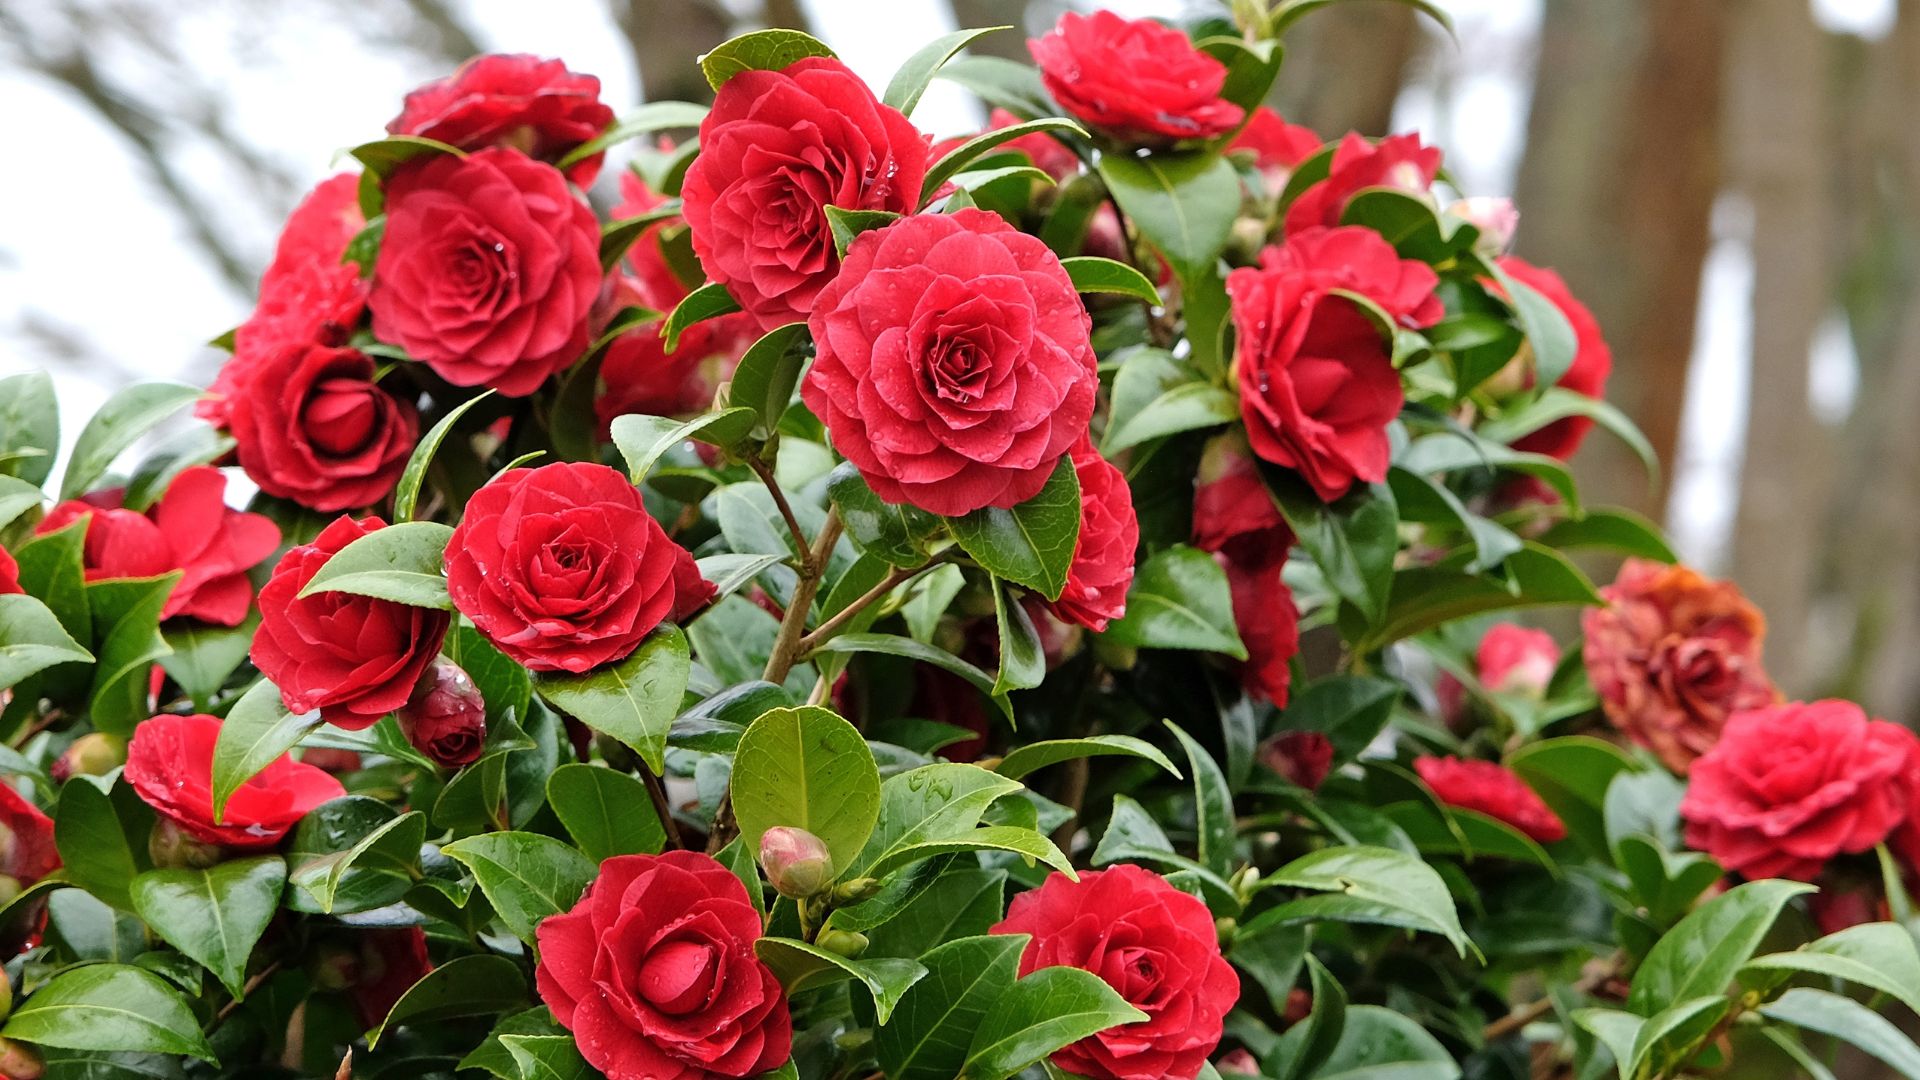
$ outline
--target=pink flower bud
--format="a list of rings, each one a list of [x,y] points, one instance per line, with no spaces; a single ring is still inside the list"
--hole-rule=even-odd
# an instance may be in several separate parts
[[[1279,734],[1266,742],[1261,749],[1261,760],[1287,780],[1310,791],[1317,790],[1330,772],[1335,747],[1323,733],[1311,731],[1290,731]]]
[[[1216,1068],[1220,1073],[1250,1076],[1261,1076],[1261,1070],[1257,1061],[1250,1052],[1240,1047],[1224,1055],[1216,1063]]]
[[[774,827],[766,830],[761,839],[759,853],[761,863],[775,889],[784,896],[795,898],[811,897],[825,890],[834,878],[834,867],[830,853],[821,839],[807,830],[790,827]]]
[[[9,1039],[0,1039],[0,1078],[7,1080],[37,1080],[44,1074],[44,1064],[39,1056],[32,1048]]]
[[[1477,196],[1457,201],[1449,208],[1450,212],[1475,226],[1481,233],[1475,245],[1476,250],[1489,257],[1497,257],[1506,253],[1511,245],[1519,223],[1519,213],[1510,198]]]
[[[1502,622],[1491,628],[1483,638],[1476,652],[1477,676],[1490,692],[1516,694],[1536,698],[1543,697],[1560,660],[1560,650],[1549,633]]]
[[[480,756],[486,740],[485,705],[483,697],[466,672],[457,665],[443,657],[437,657],[427,670],[411,698],[399,713],[399,722],[410,743],[437,764],[451,769],[470,764]]]

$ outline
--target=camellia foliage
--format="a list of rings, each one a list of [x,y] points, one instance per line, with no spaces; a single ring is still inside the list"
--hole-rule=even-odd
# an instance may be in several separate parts
[[[1599,327],[1556,275],[1504,254],[1516,221],[1505,201],[1445,196],[1441,152],[1414,137],[1324,139],[1260,108],[1282,60],[1281,35],[1322,0],[1252,1],[1189,27],[1074,13],[1030,46],[1038,68],[963,54],[974,29],[925,45],[877,92],[803,33],[754,32],[700,57],[716,103],[652,102],[617,120],[592,79],[533,56],[486,56],[409,95],[398,117],[295,210],[213,388],[142,383],[112,397],[57,463],[58,411],[44,375],[0,380],[0,919],[10,1003],[0,1024],[0,1074],[16,1078],[326,1077],[677,1080],[711,1077],[1456,1079],[1826,1075],[1840,1040],[1920,1077],[1920,1051],[1876,1008],[1920,1005],[1908,876],[1920,861],[1920,741],[1844,702],[1786,703],[1763,668],[1764,619],[1733,587],[1684,568],[1644,520],[1582,501],[1563,462],[1596,426],[1645,447],[1600,395],[1611,360]],[[968,88],[992,111],[986,131],[934,142],[911,113],[933,78]],[[634,150],[610,215],[586,201],[610,146]],[[1549,634],[1505,613],[1557,606]]]

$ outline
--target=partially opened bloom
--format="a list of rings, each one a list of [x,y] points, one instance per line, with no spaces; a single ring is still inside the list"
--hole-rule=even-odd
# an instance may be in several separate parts
[[[217,821],[213,812],[212,773],[215,748],[224,721],[211,715],[161,715],[139,723],[130,746],[124,775],[141,799],[187,834],[202,842],[238,849],[259,849],[275,846],[296,823],[316,806],[346,794],[338,779],[319,769],[282,754],[234,791]]]
[[[1119,141],[1162,146],[1178,141],[1210,138],[1232,130],[1245,116],[1241,107],[1220,96],[1228,74],[1224,64],[1198,49],[1183,32],[1151,19],[1127,19],[1103,9],[1087,15],[1069,11],[1049,34],[1028,43],[1045,87],[1069,114]]]
[[[599,100],[600,82],[595,76],[570,71],[561,61],[524,54],[490,54],[471,59],[450,76],[424,85],[407,94],[402,112],[386,126],[391,134],[420,136],[471,151],[490,146],[511,147],[541,161],[556,162],[570,151],[600,135],[614,121],[614,110]],[[568,178],[583,187],[590,186],[599,172],[605,154],[593,154],[568,167]]]
[[[1364,189],[1386,187],[1422,195],[1429,190],[1440,167],[1441,153],[1437,148],[1424,146],[1416,134],[1394,135],[1374,142],[1352,132],[1342,139],[1331,158],[1328,176],[1306,188],[1288,207],[1283,224],[1289,234],[1315,227],[1338,226],[1349,202]]]
[[[1097,631],[1105,630],[1109,622],[1125,614],[1127,592],[1132,581],[1139,529],[1128,484],[1119,469],[1105,459],[1085,437],[1071,452],[1081,496],[1081,525],[1062,596],[1050,602],[1050,610],[1061,619]]]
[[[1448,757],[1421,757],[1414,760],[1415,771],[1441,801],[1449,805],[1478,812],[1510,826],[1538,842],[1547,843],[1564,839],[1567,833],[1564,823],[1529,786],[1510,770],[1496,762]]]

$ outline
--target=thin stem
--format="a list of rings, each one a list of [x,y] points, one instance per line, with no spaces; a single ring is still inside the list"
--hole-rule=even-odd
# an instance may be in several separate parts
[[[263,966],[261,970],[252,976],[244,983],[241,995],[232,999],[220,1009],[209,1026],[209,1031],[223,1022],[243,1004],[244,998],[250,995],[269,978],[281,969],[282,961],[277,959]]]
[[[654,775],[644,763],[638,771],[652,801],[657,814],[663,825],[669,843],[673,849],[680,849],[685,847],[681,834],[665,792],[662,779]]]
[[[803,566],[791,600],[787,605],[777,637],[762,676],[763,680],[778,685],[783,683],[800,656],[802,640],[812,604],[822,582],[828,558],[841,533],[841,522],[836,510],[831,509],[810,551],[803,548]]]
[[[1521,1030],[1553,1010],[1555,1003],[1553,997],[1545,997],[1516,1007],[1506,1015],[1486,1025],[1483,1031],[1483,1041],[1491,1043]],[[1575,994],[1591,994],[1619,975],[1624,955],[1617,953],[1605,963],[1590,968],[1572,988]]]
[[[804,560],[808,557],[808,546],[804,531],[795,513],[776,479],[771,466],[756,457],[748,457],[747,462],[754,473],[760,478],[789,529],[797,557]]]
[[[890,570],[886,577],[860,597],[821,623],[817,628],[800,639],[799,652],[802,657],[809,655],[830,637],[860,614],[865,608],[881,600],[896,588],[945,561],[942,557],[937,556],[919,567],[908,569],[896,567]]]

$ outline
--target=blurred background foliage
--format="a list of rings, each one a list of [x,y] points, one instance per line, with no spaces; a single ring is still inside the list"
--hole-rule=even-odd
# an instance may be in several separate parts
[[[1558,270],[1599,317],[1617,358],[1609,396],[1643,426],[1668,467],[1652,483],[1619,445],[1594,438],[1576,464],[1595,501],[1627,504],[1666,522],[1690,560],[1735,578],[1770,616],[1769,666],[1794,697],[1850,696],[1890,719],[1920,723],[1920,375],[1920,122],[1920,1],[1895,0],[1441,0],[1459,24],[1457,41],[1400,5],[1359,1],[1324,10],[1294,31],[1273,105],[1327,136],[1416,128],[1448,152],[1451,175],[1472,194],[1513,194],[1524,212],[1516,250]],[[955,25],[1049,26],[1066,4],[1053,0],[230,0],[8,0],[0,5],[0,91],[16,151],[0,185],[0,371],[53,368],[70,416],[82,417],[120,383],[155,374],[206,382],[218,356],[198,343],[238,321],[283,213],[331,164],[311,148],[362,141],[358,118],[395,112],[403,90],[483,50],[541,51],[604,77],[608,102],[711,96],[688,57],[755,25],[802,27],[826,39],[871,79],[883,80],[903,49]],[[957,93],[930,97],[919,118],[939,136],[980,124]],[[1222,13],[1208,0],[1118,0],[1124,13],[1179,17]],[[999,34],[975,49],[1024,59],[1024,35]]]

